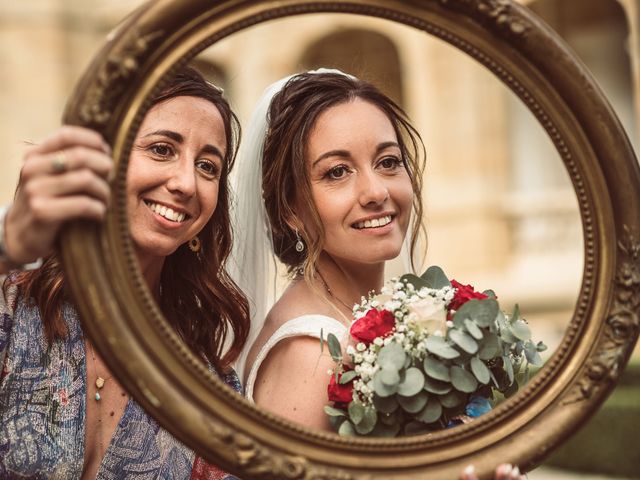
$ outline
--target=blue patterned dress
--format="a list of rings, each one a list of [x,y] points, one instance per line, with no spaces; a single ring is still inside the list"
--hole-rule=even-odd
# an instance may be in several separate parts
[[[19,478],[48,479],[76,479],[81,477],[84,461],[84,437],[86,402],[86,375],[84,338],[76,311],[70,305],[65,305],[63,312],[68,328],[68,336],[64,341],[46,342],[38,308],[19,298],[16,287],[8,287],[0,298],[0,426],[0,479]],[[176,479],[229,480],[235,478],[208,464],[157,424],[133,399],[129,400],[99,468],[97,478],[101,480],[114,479]],[[240,393],[241,387],[235,372],[221,376],[225,382]]]

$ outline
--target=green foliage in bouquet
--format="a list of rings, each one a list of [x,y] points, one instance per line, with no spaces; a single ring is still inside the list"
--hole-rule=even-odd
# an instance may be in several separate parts
[[[340,435],[395,436],[416,434],[437,430],[463,422],[474,416],[474,407],[485,402],[488,408],[489,400],[512,396],[529,377],[529,367],[542,365],[540,353],[547,348],[542,342],[534,343],[528,323],[520,316],[518,305],[510,315],[501,311],[495,294],[490,290],[480,293],[467,286],[450,282],[440,267],[431,267],[421,276],[405,275],[387,287],[385,295],[371,296],[354,309],[355,319],[350,332],[357,344],[346,349],[355,369],[342,363],[343,353],[338,339],[330,334],[327,339],[330,354],[337,364],[329,389],[329,397],[334,405],[324,407],[334,428]],[[353,329],[360,320],[380,332],[384,330],[383,322],[392,322],[389,331],[363,343]],[[434,330],[433,323],[443,328]]]

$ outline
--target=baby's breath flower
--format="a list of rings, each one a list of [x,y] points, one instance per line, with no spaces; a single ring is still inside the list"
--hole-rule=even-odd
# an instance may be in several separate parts
[[[379,337],[377,337],[373,340],[373,344],[374,344],[379,347],[383,345],[383,339]]]
[[[356,348],[358,352],[362,352],[366,350],[366,348],[367,348],[365,344],[361,342],[359,342],[356,346]]]

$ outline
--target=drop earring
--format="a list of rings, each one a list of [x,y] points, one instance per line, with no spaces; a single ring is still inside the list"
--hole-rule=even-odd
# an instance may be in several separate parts
[[[295,233],[296,239],[295,248],[296,252],[300,253],[304,251],[305,247],[304,243],[301,238],[299,234],[297,229],[295,229]]]
[[[201,242],[198,236],[196,234],[188,243],[189,248],[192,252],[197,253],[200,251],[201,247]]]

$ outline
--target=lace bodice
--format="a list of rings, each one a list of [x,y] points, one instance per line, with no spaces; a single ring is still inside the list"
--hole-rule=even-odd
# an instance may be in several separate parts
[[[335,319],[324,315],[314,314],[297,317],[288,321],[279,327],[263,346],[259,352],[250,370],[245,387],[245,394],[248,400],[253,402],[253,392],[257,374],[262,363],[266,358],[270,351],[282,340],[293,337],[306,336],[320,339],[322,330],[322,336],[326,339],[329,333],[333,333],[338,339],[342,340],[347,335],[347,329],[342,323]]]

